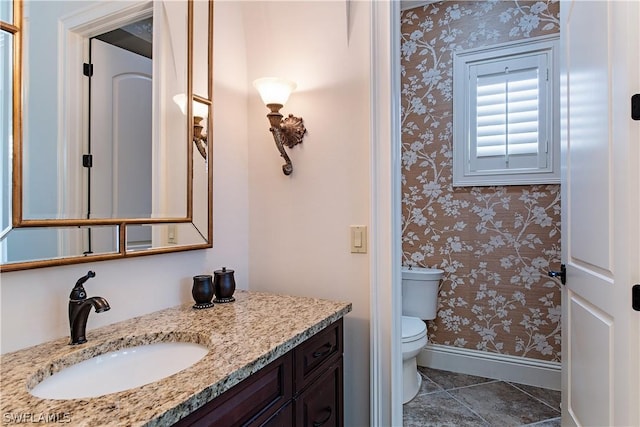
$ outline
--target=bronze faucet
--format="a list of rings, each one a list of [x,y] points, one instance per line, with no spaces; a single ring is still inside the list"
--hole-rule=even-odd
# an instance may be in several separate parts
[[[70,327],[71,345],[81,344],[87,342],[85,335],[86,331],[86,324],[92,305],[96,313],[100,313],[110,309],[109,303],[102,297],[95,297],[87,298],[83,284],[90,278],[95,277],[95,272],[89,271],[87,274],[79,279],[72,290],[70,295],[69,306],[69,321]]]

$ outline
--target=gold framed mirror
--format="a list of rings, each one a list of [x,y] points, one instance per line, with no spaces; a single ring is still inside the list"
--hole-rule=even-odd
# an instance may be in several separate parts
[[[2,88],[7,95],[2,115],[4,126],[2,145],[2,207],[0,243],[0,272],[207,248],[212,247],[212,161],[211,154],[212,92],[213,0],[109,2],[71,1],[46,2],[16,1],[2,4],[2,54],[6,70]]]

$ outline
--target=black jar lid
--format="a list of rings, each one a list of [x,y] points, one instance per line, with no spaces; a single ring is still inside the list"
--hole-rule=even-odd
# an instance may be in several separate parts
[[[230,269],[225,268],[227,267],[222,267],[222,269],[220,270],[216,270],[215,269],[214,274],[218,275],[233,274],[234,272],[234,270]]]

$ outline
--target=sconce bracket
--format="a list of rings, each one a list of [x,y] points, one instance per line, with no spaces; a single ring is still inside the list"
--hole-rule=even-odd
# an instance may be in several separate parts
[[[303,123],[303,119],[289,114],[290,115],[282,120],[280,126],[283,132],[285,137],[283,142],[287,147],[292,148],[296,145],[302,142],[304,136],[306,132],[306,129]]]
[[[202,133],[204,126],[200,123],[204,118],[199,116],[194,116],[193,131],[193,141],[197,149],[202,157],[206,160],[207,156],[206,150],[207,146],[207,136]]]
[[[284,175],[291,175],[293,168],[291,161],[284,148],[284,146],[291,148],[302,142],[304,136],[306,131],[302,118],[296,117],[291,114],[286,118],[278,111],[284,106],[280,104],[267,104],[267,107],[271,110],[267,117],[271,126],[269,130],[272,134],[277,147],[281,156],[286,162],[282,167]]]

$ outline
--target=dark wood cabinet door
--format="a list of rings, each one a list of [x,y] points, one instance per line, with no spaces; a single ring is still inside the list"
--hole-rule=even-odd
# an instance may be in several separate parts
[[[343,387],[342,378],[343,365],[341,357],[339,360],[329,366],[327,370],[314,382],[297,397],[294,400],[294,405],[296,421],[295,427],[342,427],[343,417],[343,395],[342,391]]]

